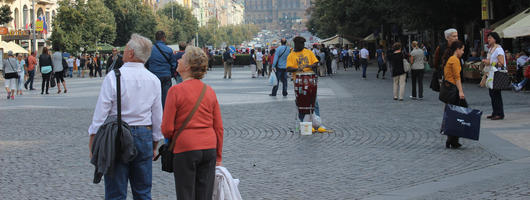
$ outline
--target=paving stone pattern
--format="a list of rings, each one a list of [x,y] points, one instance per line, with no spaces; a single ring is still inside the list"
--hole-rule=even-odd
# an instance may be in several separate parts
[[[220,69],[209,72],[205,81],[216,90],[221,106],[225,130],[223,163],[235,177],[241,180],[239,188],[244,199],[360,199],[388,191],[396,190],[496,165],[507,161],[503,157],[487,150],[477,142],[462,139],[465,148],[458,150],[449,150],[444,148],[445,136],[438,134],[443,107],[425,81],[425,99],[421,101],[406,100],[402,102],[392,101],[392,83],[390,79],[375,79],[374,68],[369,70],[368,80],[361,80],[359,71],[340,72],[336,76],[320,78],[318,99],[324,124],[336,132],[303,136],[293,133],[296,121],[294,98],[290,82],[288,97],[269,97],[270,87],[266,85],[266,78],[251,79],[247,68],[235,68],[232,80],[224,80]],[[40,92],[29,92],[13,101],[7,101],[3,91],[0,98],[0,199],[102,199],[104,194],[103,183],[96,185],[91,183],[94,169],[88,159],[88,137],[86,131],[90,123],[102,79],[68,79],[69,94],[55,94],[56,89],[51,89],[49,96],[41,96]],[[497,186],[490,184],[483,193],[469,193],[462,187],[453,195],[473,199],[528,199],[529,179],[515,181],[513,185],[501,183],[511,182],[509,176]],[[173,176],[160,170],[160,162],[153,164],[153,199],[175,199]],[[465,84],[465,90],[471,106],[491,112],[487,90],[480,89],[473,84]],[[529,105],[527,93],[503,93],[507,110]],[[424,199],[445,199],[446,193],[439,192]],[[407,97],[411,86],[407,85]]]

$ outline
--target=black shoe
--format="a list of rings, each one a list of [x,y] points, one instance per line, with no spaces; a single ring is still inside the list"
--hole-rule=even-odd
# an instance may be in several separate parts
[[[268,95],[272,97],[276,96],[277,95],[270,94]]]
[[[456,142],[457,143],[452,143],[451,146],[452,149],[457,149],[461,147],[462,145],[460,143]]]
[[[451,148],[451,146],[450,142],[446,142],[446,145],[445,143],[446,148]]]
[[[493,116],[494,115],[491,115],[487,116],[487,119],[491,119]]]
[[[378,75],[377,73],[376,78],[379,79],[379,74]]]
[[[28,90],[27,84],[24,84],[25,89]]]
[[[494,116],[490,119],[493,120],[503,120],[504,118],[504,116]]]

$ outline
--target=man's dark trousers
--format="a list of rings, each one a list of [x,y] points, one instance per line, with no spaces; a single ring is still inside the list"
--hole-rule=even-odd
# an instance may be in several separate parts
[[[166,76],[168,77],[159,77],[161,83],[162,103],[163,108],[165,105],[166,98],[168,91],[171,87],[172,85],[171,76]]]
[[[33,84],[34,80],[35,70],[30,70],[32,71],[28,71],[29,78],[28,79],[25,84],[26,88],[29,83],[30,85],[30,87],[29,87],[32,91],[33,89]]]
[[[277,85],[273,87],[272,92],[272,96],[276,96],[280,80],[282,83],[282,94],[283,96],[287,96],[287,74],[286,69],[282,69],[276,68],[277,84]]]

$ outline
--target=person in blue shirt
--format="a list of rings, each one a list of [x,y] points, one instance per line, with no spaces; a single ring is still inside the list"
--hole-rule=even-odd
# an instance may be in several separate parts
[[[151,56],[147,62],[147,69],[157,76],[161,83],[162,97],[162,106],[165,107],[165,100],[169,89],[172,85],[171,79],[174,73],[176,73],[176,56],[171,48],[166,45],[166,34],[162,31],[157,31],[155,34],[156,41],[152,48],[151,52]]]
[[[188,43],[180,41],[178,45],[179,47],[179,51],[175,54],[177,62],[176,64],[175,71],[174,70],[175,75],[173,77],[175,80],[177,84],[182,82],[182,79],[179,73],[177,71],[176,73],[176,68],[178,68],[178,60],[180,60],[184,54],[185,52],[186,46],[187,48],[187,44]]]
[[[349,66],[349,60],[350,60],[348,52],[348,48],[349,47],[345,46],[341,53],[341,55],[343,63],[344,70],[346,71],[348,66]]]
[[[359,51],[357,47],[356,46],[353,52],[353,59],[356,71],[358,71],[360,67],[360,64]]]
[[[282,83],[282,94],[284,97],[288,95],[287,90],[287,73],[286,69],[287,59],[290,52],[290,48],[286,45],[288,41],[284,38],[282,38],[281,41],[281,46],[277,47],[275,51],[274,59],[272,64],[272,68],[274,72],[275,72],[277,77],[278,83],[273,87],[272,92],[269,96],[276,96],[280,80]]]

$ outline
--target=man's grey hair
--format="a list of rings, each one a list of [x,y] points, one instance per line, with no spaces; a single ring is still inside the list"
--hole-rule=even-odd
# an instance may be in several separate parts
[[[127,44],[128,47],[134,51],[134,57],[146,63],[149,58],[151,54],[152,48],[152,42],[148,39],[138,34],[135,33],[131,35],[131,38]]]
[[[452,28],[445,30],[444,33],[446,39],[453,33],[457,33],[458,31],[456,29]]]

